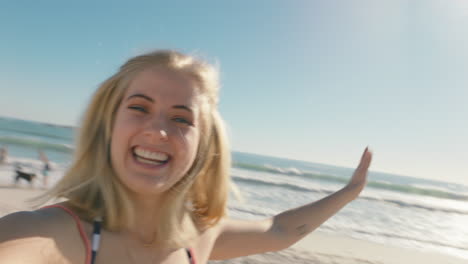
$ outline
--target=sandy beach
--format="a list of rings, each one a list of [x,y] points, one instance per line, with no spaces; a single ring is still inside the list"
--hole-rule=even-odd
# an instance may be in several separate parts
[[[288,249],[277,252],[273,252],[229,260],[219,261],[210,261],[211,264],[254,264],[279,263],[283,264],[288,263],[336,264],[356,264],[360,263],[375,264],[395,264],[414,263],[437,264],[457,264],[468,263],[468,260],[433,252],[425,252],[368,242],[351,238],[331,235],[316,231],[295,245]],[[0,217],[7,214],[17,211],[30,209],[26,200],[41,193],[41,190],[34,190],[27,188],[15,188],[8,186],[0,186]]]

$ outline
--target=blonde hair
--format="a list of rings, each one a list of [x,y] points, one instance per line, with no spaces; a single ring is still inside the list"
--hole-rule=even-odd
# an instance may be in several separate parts
[[[102,83],[95,93],[83,117],[77,140],[73,163],[64,176],[44,197],[48,199],[61,197],[66,199],[87,221],[101,215],[105,229],[117,230],[133,224],[133,209],[129,201],[126,189],[116,178],[110,159],[110,145],[113,126],[116,112],[128,86],[138,73],[151,67],[161,67],[184,74],[194,81],[202,99],[200,115],[200,140],[196,157],[187,174],[164,195],[163,207],[159,208],[162,218],[156,224],[156,241],[170,247],[180,247],[200,231],[214,225],[225,215],[229,184],[230,153],[223,121],[217,109],[219,84],[217,69],[203,61],[176,51],[162,50],[134,57],[121,66],[118,72]]]

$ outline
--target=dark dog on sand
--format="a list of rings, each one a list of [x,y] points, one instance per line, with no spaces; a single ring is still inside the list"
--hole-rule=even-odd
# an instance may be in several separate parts
[[[37,176],[35,173],[31,172],[27,172],[22,170],[22,166],[18,164],[16,164],[15,169],[16,175],[14,181],[15,185],[17,185],[18,184],[20,179],[24,179],[25,180],[32,186],[33,182]]]
[[[17,184],[19,180],[19,179],[23,179],[29,182],[29,184],[32,184],[33,180],[37,177],[36,174],[32,173],[24,172],[17,170],[16,171],[15,184]]]

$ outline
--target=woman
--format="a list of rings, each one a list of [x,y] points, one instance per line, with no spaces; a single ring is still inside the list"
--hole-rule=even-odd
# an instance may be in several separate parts
[[[8,151],[7,147],[3,147],[3,145],[0,149],[0,165],[8,164],[7,163]]]
[[[262,221],[239,221],[226,218],[226,206],[229,184],[230,154],[222,120],[217,110],[218,96],[217,71],[207,63],[174,51],[157,51],[131,59],[98,88],[84,116],[73,163],[61,181],[42,198],[67,198],[65,202],[30,212],[18,212],[0,219],[0,263],[50,263],[54,261],[72,263],[205,263],[210,259],[225,259],[287,248],[315,229],[349,202],[356,198],[364,187],[372,154],[366,149],[359,165],[350,182],[342,189],[320,201],[287,211]]]
[[[38,150],[38,156],[40,161],[42,161],[43,165],[43,167],[41,171],[41,173],[43,177],[43,187],[46,188],[48,187],[48,179],[49,175],[48,173],[50,170],[50,164],[49,160],[47,156],[42,150]]]

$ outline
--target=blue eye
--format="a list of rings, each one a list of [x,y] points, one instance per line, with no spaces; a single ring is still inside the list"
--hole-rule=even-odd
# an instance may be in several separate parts
[[[172,119],[177,122],[182,123],[189,125],[193,125],[191,122],[185,119],[180,117],[177,117]]]
[[[147,113],[147,111],[144,107],[140,106],[129,106],[128,109],[130,109],[141,112],[146,113]]]

